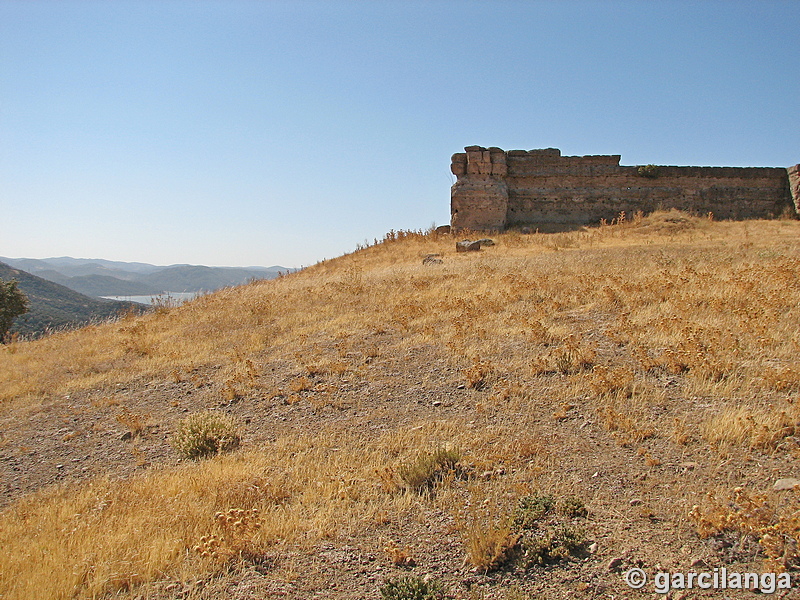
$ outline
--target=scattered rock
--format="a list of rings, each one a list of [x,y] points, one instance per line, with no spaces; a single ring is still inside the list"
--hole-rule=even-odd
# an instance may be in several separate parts
[[[641,505],[643,501],[641,500],[643,499],[636,498],[629,500],[629,505],[632,506],[634,506]]]
[[[482,246],[480,247],[487,246],[493,246],[496,244],[495,243],[492,239],[488,238],[483,238],[479,240],[476,241]]]
[[[795,488],[800,485],[800,479],[794,478],[783,478],[776,481],[773,486],[773,491],[779,491],[790,490]]]
[[[698,558],[693,559],[690,564],[690,566],[694,568],[701,567],[705,567],[708,565],[702,557],[698,557]]]
[[[594,554],[597,552],[598,546],[597,542],[594,542],[589,545],[588,550],[590,554]]]
[[[432,402],[432,406],[437,407],[441,406],[442,404],[442,402],[438,400]]]
[[[612,572],[619,571],[624,561],[624,557],[617,557],[610,560],[607,567],[607,570]]]
[[[395,566],[414,568],[417,564],[416,560],[411,556],[404,556]]]
[[[437,234],[450,234],[451,232],[451,226],[449,225],[443,225],[436,227],[435,232]]]
[[[481,245],[479,241],[474,241],[464,240],[456,243],[456,252],[467,252],[478,251],[481,249]]]
[[[126,431],[128,432],[123,433],[120,438],[121,441],[128,441],[132,439],[133,435],[131,431]]]
[[[441,264],[443,263],[443,261],[440,254],[428,254],[423,260],[422,262],[424,265]]]
[[[683,462],[678,465],[681,469],[688,470],[693,470],[699,467],[699,464],[695,462]]]

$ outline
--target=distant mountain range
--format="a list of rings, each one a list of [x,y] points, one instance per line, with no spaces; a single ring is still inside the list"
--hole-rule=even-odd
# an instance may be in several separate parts
[[[278,266],[266,267],[212,267],[178,264],[180,265],[160,266],[144,263],[111,261],[99,259],[77,259],[69,257],[38,259],[0,257],[0,262],[58,284],[85,295],[97,298],[107,296],[142,296],[159,294],[165,292],[209,292],[224,287],[238,285],[257,279],[273,279],[280,273],[294,270]]]
[[[12,279],[17,280],[19,289],[27,295],[29,302],[29,312],[16,319],[10,332],[34,337],[51,331],[84,325],[90,322],[106,320],[127,311],[142,312],[147,308],[142,304],[104,300],[89,297],[63,286],[0,262],[0,279],[7,281]]]

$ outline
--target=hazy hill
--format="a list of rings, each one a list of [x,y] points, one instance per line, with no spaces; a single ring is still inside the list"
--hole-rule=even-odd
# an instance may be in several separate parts
[[[98,297],[105,296],[150,295],[168,291],[175,292],[189,292],[212,291],[223,287],[239,285],[255,279],[272,279],[280,272],[288,272],[292,270],[278,266],[268,267],[212,267],[185,265],[157,266],[144,263],[132,263],[94,259],[78,259],[67,257],[40,259],[16,259],[0,257],[1,261],[84,294]]]
[[[240,268],[227,268],[184,265],[168,267],[153,273],[141,277],[137,281],[159,290],[185,292],[213,291],[223,287],[239,285],[255,279],[270,279],[277,276],[277,271],[263,270],[252,270]]]
[[[141,296],[159,294],[161,290],[141,281],[133,281],[128,278],[123,279],[115,276],[95,274],[74,276],[70,277],[53,270],[43,270],[38,272],[38,276],[69,288],[82,294],[93,297],[112,296]]]
[[[800,450],[800,221],[718,222],[671,212],[564,234],[495,234],[496,245],[457,255],[452,236],[392,234],[381,243],[272,281],[226,289],[173,308],[0,349],[0,596],[7,600],[88,598],[209,600],[263,598],[381,599],[385,583],[409,576],[419,588],[439,581],[447,598],[466,600],[753,597],[751,590],[679,590],[663,595],[653,588],[656,572],[771,573],[799,568],[800,495],[795,488]],[[188,415],[208,410],[235,418],[242,448],[231,454],[200,461],[182,459],[169,441]],[[629,590],[623,575],[636,566],[650,577],[643,592]]]
[[[0,262],[0,279],[7,280],[16,279],[19,283],[19,289],[25,293],[29,300],[29,312],[17,318],[10,332],[17,332],[23,335],[37,335],[49,331],[79,326],[90,322],[104,320],[129,310],[141,311],[141,305],[127,302],[116,302],[91,298],[59,284],[55,283]]]
[[[0,260],[34,273],[42,269],[53,269],[67,276],[75,276],[95,274],[115,274],[120,275],[133,273],[144,274],[156,271],[161,267],[145,263],[132,262],[112,261],[101,259],[78,259],[70,257],[56,257],[44,259],[8,259],[0,256]]]

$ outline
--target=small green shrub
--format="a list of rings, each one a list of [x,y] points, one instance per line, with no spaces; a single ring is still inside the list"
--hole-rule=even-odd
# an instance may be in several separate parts
[[[520,498],[514,520],[514,526],[518,529],[526,530],[534,528],[536,523],[553,510],[555,502],[551,495],[541,494],[536,494]]]
[[[571,518],[584,518],[588,516],[588,511],[585,506],[585,505],[581,499],[574,496],[568,496],[558,503],[557,510],[564,515]]]
[[[432,489],[436,483],[441,482],[448,473],[457,472],[461,454],[457,449],[440,448],[431,453],[426,452],[419,455],[415,461],[399,466],[398,475],[408,488],[419,493]]]
[[[565,559],[584,550],[586,543],[585,534],[581,529],[563,524],[556,524],[555,526],[546,528],[538,532],[528,532],[520,538],[520,548],[522,552],[522,557],[526,567],[550,563]]]
[[[527,594],[518,586],[520,585],[515,585],[506,590],[502,600],[535,600],[534,597]]]
[[[588,512],[584,504],[579,498],[571,496],[557,502],[551,495],[535,494],[523,497],[519,500],[513,523],[515,528],[519,533],[517,546],[519,559],[526,568],[556,562],[583,551],[587,543],[584,532],[581,528],[562,522],[563,517],[574,518],[587,516]]]
[[[639,166],[637,170],[638,174],[643,177],[650,178],[657,178],[659,174],[659,167],[652,164],[647,165]]]
[[[435,600],[442,597],[443,591],[441,586],[435,581],[429,581],[417,576],[404,577],[391,579],[380,589],[383,600]]]
[[[205,411],[190,415],[180,423],[177,431],[172,440],[173,447],[186,458],[197,459],[223,452],[232,451],[238,447],[241,439],[237,431],[236,421],[230,416],[224,413],[213,411]]]

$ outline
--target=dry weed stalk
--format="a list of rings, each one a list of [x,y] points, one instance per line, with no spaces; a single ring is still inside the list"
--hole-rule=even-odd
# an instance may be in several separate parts
[[[383,548],[383,551],[390,559],[393,565],[403,567],[413,567],[417,565],[416,561],[413,557],[411,551],[408,547],[400,548],[394,540],[390,540]]]
[[[733,534],[738,537],[737,544],[741,545],[745,537],[757,541],[764,558],[765,571],[782,572],[797,566],[800,555],[798,551],[798,539],[800,535],[800,498],[794,490],[788,491],[783,495],[751,492],[739,487],[726,498],[709,493],[701,505],[692,506],[689,517],[694,521],[697,532],[703,538]]]
[[[115,419],[121,424],[127,428],[131,437],[137,437],[141,435],[145,432],[147,418],[137,413],[131,411],[126,407],[122,405],[122,412],[116,415]]]
[[[258,509],[253,508],[248,510],[237,508],[232,508],[225,511],[218,511],[214,516],[214,520],[219,533],[201,536],[198,544],[192,549],[203,558],[211,558],[218,562],[224,562],[234,558],[242,558],[246,555],[255,555],[256,549],[253,539],[257,532],[261,529],[262,523]]]

